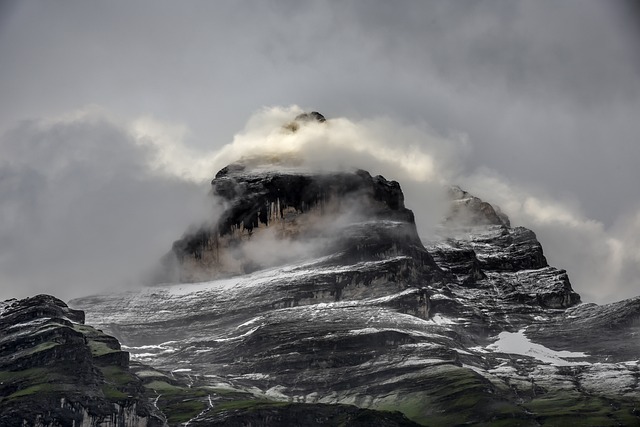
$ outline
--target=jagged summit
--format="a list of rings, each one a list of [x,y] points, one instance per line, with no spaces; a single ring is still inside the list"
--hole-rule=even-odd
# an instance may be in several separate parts
[[[313,111],[309,113],[302,113],[297,116],[296,116],[295,120],[298,121],[310,121],[314,120],[318,122],[322,123],[326,121],[325,117],[317,111]]]
[[[312,123],[325,123],[326,121],[325,117],[317,111],[313,111],[309,113],[304,112],[296,116],[294,120],[284,125],[283,127],[292,132],[297,132],[301,125]]]
[[[507,215],[502,212],[499,207],[490,204],[474,196],[463,190],[458,186],[451,186],[448,190],[448,196],[451,201],[450,210],[444,220],[445,225],[467,226],[496,225],[510,227],[510,221]]]
[[[304,172],[256,167],[256,161],[241,161],[223,168],[212,181],[212,194],[224,203],[225,210],[215,224],[187,234],[174,243],[172,250],[180,281],[195,281],[250,272],[298,259],[332,255],[334,262],[344,262],[375,260],[395,255],[407,256],[429,277],[439,274],[439,270],[421,243],[415,225],[413,212],[405,207],[403,194],[399,184],[379,176],[372,177],[368,172],[361,170],[350,172]],[[255,252],[273,250],[278,251],[267,256]]]

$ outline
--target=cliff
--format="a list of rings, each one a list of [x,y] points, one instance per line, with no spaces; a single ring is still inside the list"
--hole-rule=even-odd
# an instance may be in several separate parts
[[[18,301],[10,300],[0,304],[0,425],[6,426],[31,425],[136,425],[159,426],[164,424],[161,417],[145,397],[141,381],[129,372],[129,354],[121,350],[119,342],[114,338],[84,324],[84,312],[71,309],[63,302],[46,294]]]
[[[171,253],[165,259],[165,265],[174,270],[164,277],[175,277],[181,282],[200,281],[252,272],[286,263],[330,255],[329,264],[338,265],[405,257],[405,269],[410,270],[414,281],[432,282],[441,276],[441,271],[422,244],[416,230],[413,212],[404,206],[404,197],[398,183],[379,176],[373,177],[365,171],[325,173],[302,170],[294,168],[284,171],[260,163],[260,158],[251,161],[234,163],[218,172],[212,182],[212,193],[225,209],[215,224],[190,232],[174,243]]]

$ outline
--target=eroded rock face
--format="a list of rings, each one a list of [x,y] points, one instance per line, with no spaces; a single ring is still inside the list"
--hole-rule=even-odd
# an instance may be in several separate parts
[[[129,354],[121,350],[119,342],[114,338],[84,324],[84,312],[69,308],[65,303],[54,297],[46,295],[40,295],[27,299],[6,301],[0,305],[0,425],[72,425],[159,426],[165,424],[143,394],[142,382],[129,374]]]
[[[565,271],[549,266],[533,231],[511,226],[508,218],[493,206],[458,189],[452,191],[452,209],[437,234],[423,244],[417,238],[411,212],[406,210],[399,186],[363,172],[325,176],[249,170],[235,164],[214,178],[214,190],[228,201],[228,209],[216,229],[208,230],[200,249],[203,259],[210,248],[234,247],[231,242],[251,241],[270,229],[282,233],[280,237],[303,241],[327,237],[323,216],[334,222],[345,217],[340,207],[352,199],[365,208],[343,222],[321,250],[288,262],[211,281],[157,286],[135,293],[97,296],[73,302],[88,311],[90,320],[122,339],[135,359],[166,370],[187,369],[193,385],[223,388],[271,402],[307,404],[353,405],[374,410],[399,410],[413,421],[427,425],[451,425],[469,423],[534,425],[586,421],[601,425],[638,423],[638,397],[637,306],[633,300],[614,307],[581,305]],[[215,404],[193,420],[245,422],[262,411],[244,409],[232,414]],[[196,256],[188,235],[175,246],[185,259]],[[270,406],[263,415],[285,419]],[[589,332],[589,319],[596,319],[595,328]],[[624,378],[618,389],[614,386],[616,377]],[[623,345],[615,336],[630,342]]]
[[[440,274],[440,270],[421,243],[417,233],[412,212],[405,207],[403,194],[398,183],[379,176],[373,177],[366,171],[345,172],[328,174],[299,171],[283,172],[237,163],[220,170],[212,182],[212,192],[226,207],[216,224],[188,234],[174,243],[169,259],[177,260],[177,277],[182,283],[247,273],[303,259],[332,255],[331,263],[335,265],[381,260],[404,255],[413,275],[425,281],[435,280]]]

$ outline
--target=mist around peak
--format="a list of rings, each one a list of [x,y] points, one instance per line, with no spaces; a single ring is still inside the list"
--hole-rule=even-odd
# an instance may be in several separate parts
[[[0,264],[1,298],[19,297],[46,292],[65,298],[138,285],[148,270],[189,227],[215,222],[223,207],[208,196],[210,179],[225,166],[239,162],[258,170],[273,168],[295,172],[336,172],[360,169],[400,182],[408,209],[414,210],[419,234],[428,239],[448,212],[447,188],[454,183],[501,210],[516,224],[535,230],[551,263],[568,270],[575,287],[585,301],[612,301],[636,295],[640,285],[638,230],[640,208],[624,212],[608,226],[583,214],[579,201],[570,197],[560,199],[526,183],[514,181],[487,168],[467,170],[467,160],[474,155],[473,139],[454,129],[443,136],[424,123],[405,123],[386,117],[351,119],[334,116],[323,110],[324,121],[295,119],[307,111],[295,105],[286,107],[265,107],[250,116],[244,128],[235,134],[226,145],[214,140],[209,151],[194,142],[207,136],[191,134],[187,125],[171,123],[149,116],[124,119],[94,105],[62,115],[23,121],[0,136]]]

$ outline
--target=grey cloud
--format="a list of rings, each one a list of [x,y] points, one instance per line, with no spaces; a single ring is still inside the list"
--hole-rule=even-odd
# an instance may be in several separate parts
[[[120,5],[66,0],[59,2],[20,2],[2,10],[0,46],[0,128],[7,129],[24,117],[44,117],[94,102],[129,118],[148,113],[162,120],[184,122],[193,132],[190,143],[200,149],[215,149],[230,141],[252,113],[263,106],[295,104],[324,113],[327,117],[370,118],[387,116],[409,125],[427,123],[442,135],[460,131],[468,134],[471,150],[463,159],[461,178],[487,166],[518,185],[545,190],[553,199],[574,199],[588,217],[602,222],[607,229],[636,208],[640,178],[636,162],[639,157],[640,65],[638,9],[632,1],[484,1],[324,2],[266,1],[216,2],[139,1]]]
[[[139,282],[191,222],[204,220],[206,185],[199,185],[157,175],[148,170],[149,153],[138,145],[124,128],[104,118],[93,116],[70,121],[40,122],[26,122],[4,135],[0,141],[0,281],[0,298],[21,297],[43,292],[54,293],[64,298],[104,291]]]

